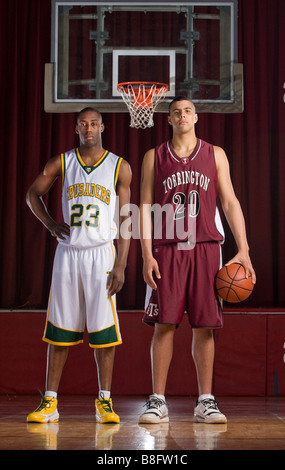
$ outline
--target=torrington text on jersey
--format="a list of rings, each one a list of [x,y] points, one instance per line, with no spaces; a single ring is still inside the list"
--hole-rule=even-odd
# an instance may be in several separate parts
[[[193,171],[187,170],[183,171],[180,171],[173,174],[163,181],[163,185],[166,193],[176,187],[181,185],[190,184],[198,186],[207,191],[210,180],[210,178],[201,173],[197,171],[191,170]]]

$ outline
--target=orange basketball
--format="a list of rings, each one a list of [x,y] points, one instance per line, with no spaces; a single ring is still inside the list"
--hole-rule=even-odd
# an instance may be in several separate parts
[[[240,263],[234,263],[228,266],[223,266],[216,276],[215,284],[218,295],[224,300],[231,303],[237,303],[242,301],[248,298],[252,291],[254,286],[251,275],[246,279],[245,269]]]

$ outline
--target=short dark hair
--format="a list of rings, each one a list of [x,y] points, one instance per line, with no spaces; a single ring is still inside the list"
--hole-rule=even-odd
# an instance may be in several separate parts
[[[192,100],[186,96],[182,95],[179,95],[177,96],[170,102],[169,107],[169,113],[170,111],[172,106],[175,102],[184,101],[186,100],[187,101],[191,102],[193,105],[195,110],[195,106]]]
[[[77,115],[77,123],[81,115],[82,114],[86,112],[95,112],[99,115],[101,122],[103,119],[102,120],[102,115],[101,113],[97,108],[93,107],[86,107],[82,109]]]

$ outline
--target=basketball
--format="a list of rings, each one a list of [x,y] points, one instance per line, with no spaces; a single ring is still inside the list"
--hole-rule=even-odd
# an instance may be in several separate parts
[[[223,266],[219,271],[216,276],[215,284],[218,295],[224,300],[230,303],[237,303],[243,301],[249,297],[252,292],[254,286],[251,275],[246,279],[245,269],[240,263],[234,263],[228,266]]]

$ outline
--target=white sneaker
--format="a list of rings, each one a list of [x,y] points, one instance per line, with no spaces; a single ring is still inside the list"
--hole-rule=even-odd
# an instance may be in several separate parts
[[[194,410],[194,422],[200,422],[212,424],[227,423],[227,418],[220,412],[218,408],[218,403],[214,399],[210,398],[206,398],[206,399],[196,402],[196,406]]]
[[[168,409],[165,401],[159,398],[154,395],[151,395],[145,406],[146,406],[146,411],[141,415],[139,419],[139,423],[148,423],[148,424],[164,422],[169,422]]]

